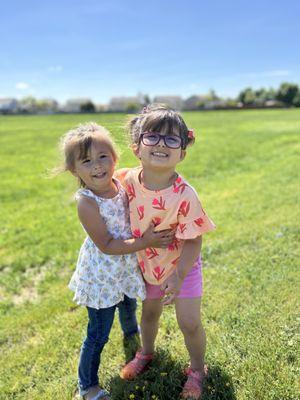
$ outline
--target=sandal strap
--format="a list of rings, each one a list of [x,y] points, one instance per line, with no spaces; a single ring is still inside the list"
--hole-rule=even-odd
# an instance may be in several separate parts
[[[201,382],[202,380],[202,376],[200,372],[196,370],[197,371],[193,371],[190,366],[186,371],[186,376],[187,374],[188,378],[190,378],[197,381],[197,382]]]
[[[144,360],[150,361],[152,360],[154,355],[152,354],[154,353],[148,354],[142,354],[141,351],[137,351],[135,357],[135,359]]]

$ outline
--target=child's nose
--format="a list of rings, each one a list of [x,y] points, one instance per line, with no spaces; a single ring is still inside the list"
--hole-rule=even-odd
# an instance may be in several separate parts
[[[158,145],[162,146],[166,146],[165,145],[164,137],[160,137],[160,139],[158,143]]]
[[[95,167],[97,168],[102,166],[102,160],[101,159],[97,159],[94,164]]]

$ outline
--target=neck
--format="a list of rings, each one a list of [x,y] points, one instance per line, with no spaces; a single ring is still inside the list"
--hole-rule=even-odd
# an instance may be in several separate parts
[[[106,187],[100,190],[98,190],[92,189],[93,192],[98,196],[105,198],[111,198],[115,196],[118,192],[118,189],[116,185],[112,180],[110,184]]]
[[[155,171],[147,169],[142,169],[140,177],[141,181],[146,188],[150,190],[161,190],[166,188],[172,185],[176,179],[177,178],[177,174],[174,169],[172,169],[165,171]]]

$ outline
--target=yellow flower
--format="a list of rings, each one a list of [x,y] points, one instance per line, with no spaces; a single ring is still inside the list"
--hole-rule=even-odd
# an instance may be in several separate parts
[[[163,376],[167,376],[169,374],[166,372],[161,372],[160,375]]]
[[[133,394],[134,393],[130,394],[129,398],[131,399],[135,399],[135,395]]]

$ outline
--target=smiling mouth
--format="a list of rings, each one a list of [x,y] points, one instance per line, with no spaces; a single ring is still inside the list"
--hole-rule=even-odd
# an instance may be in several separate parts
[[[106,175],[106,172],[101,172],[103,173],[100,173],[93,175],[93,178],[101,179],[102,178]]]
[[[151,156],[152,155],[156,157],[163,158],[167,158],[168,156],[168,154],[162,152],[154,151],[156,152],[151,152]]]

